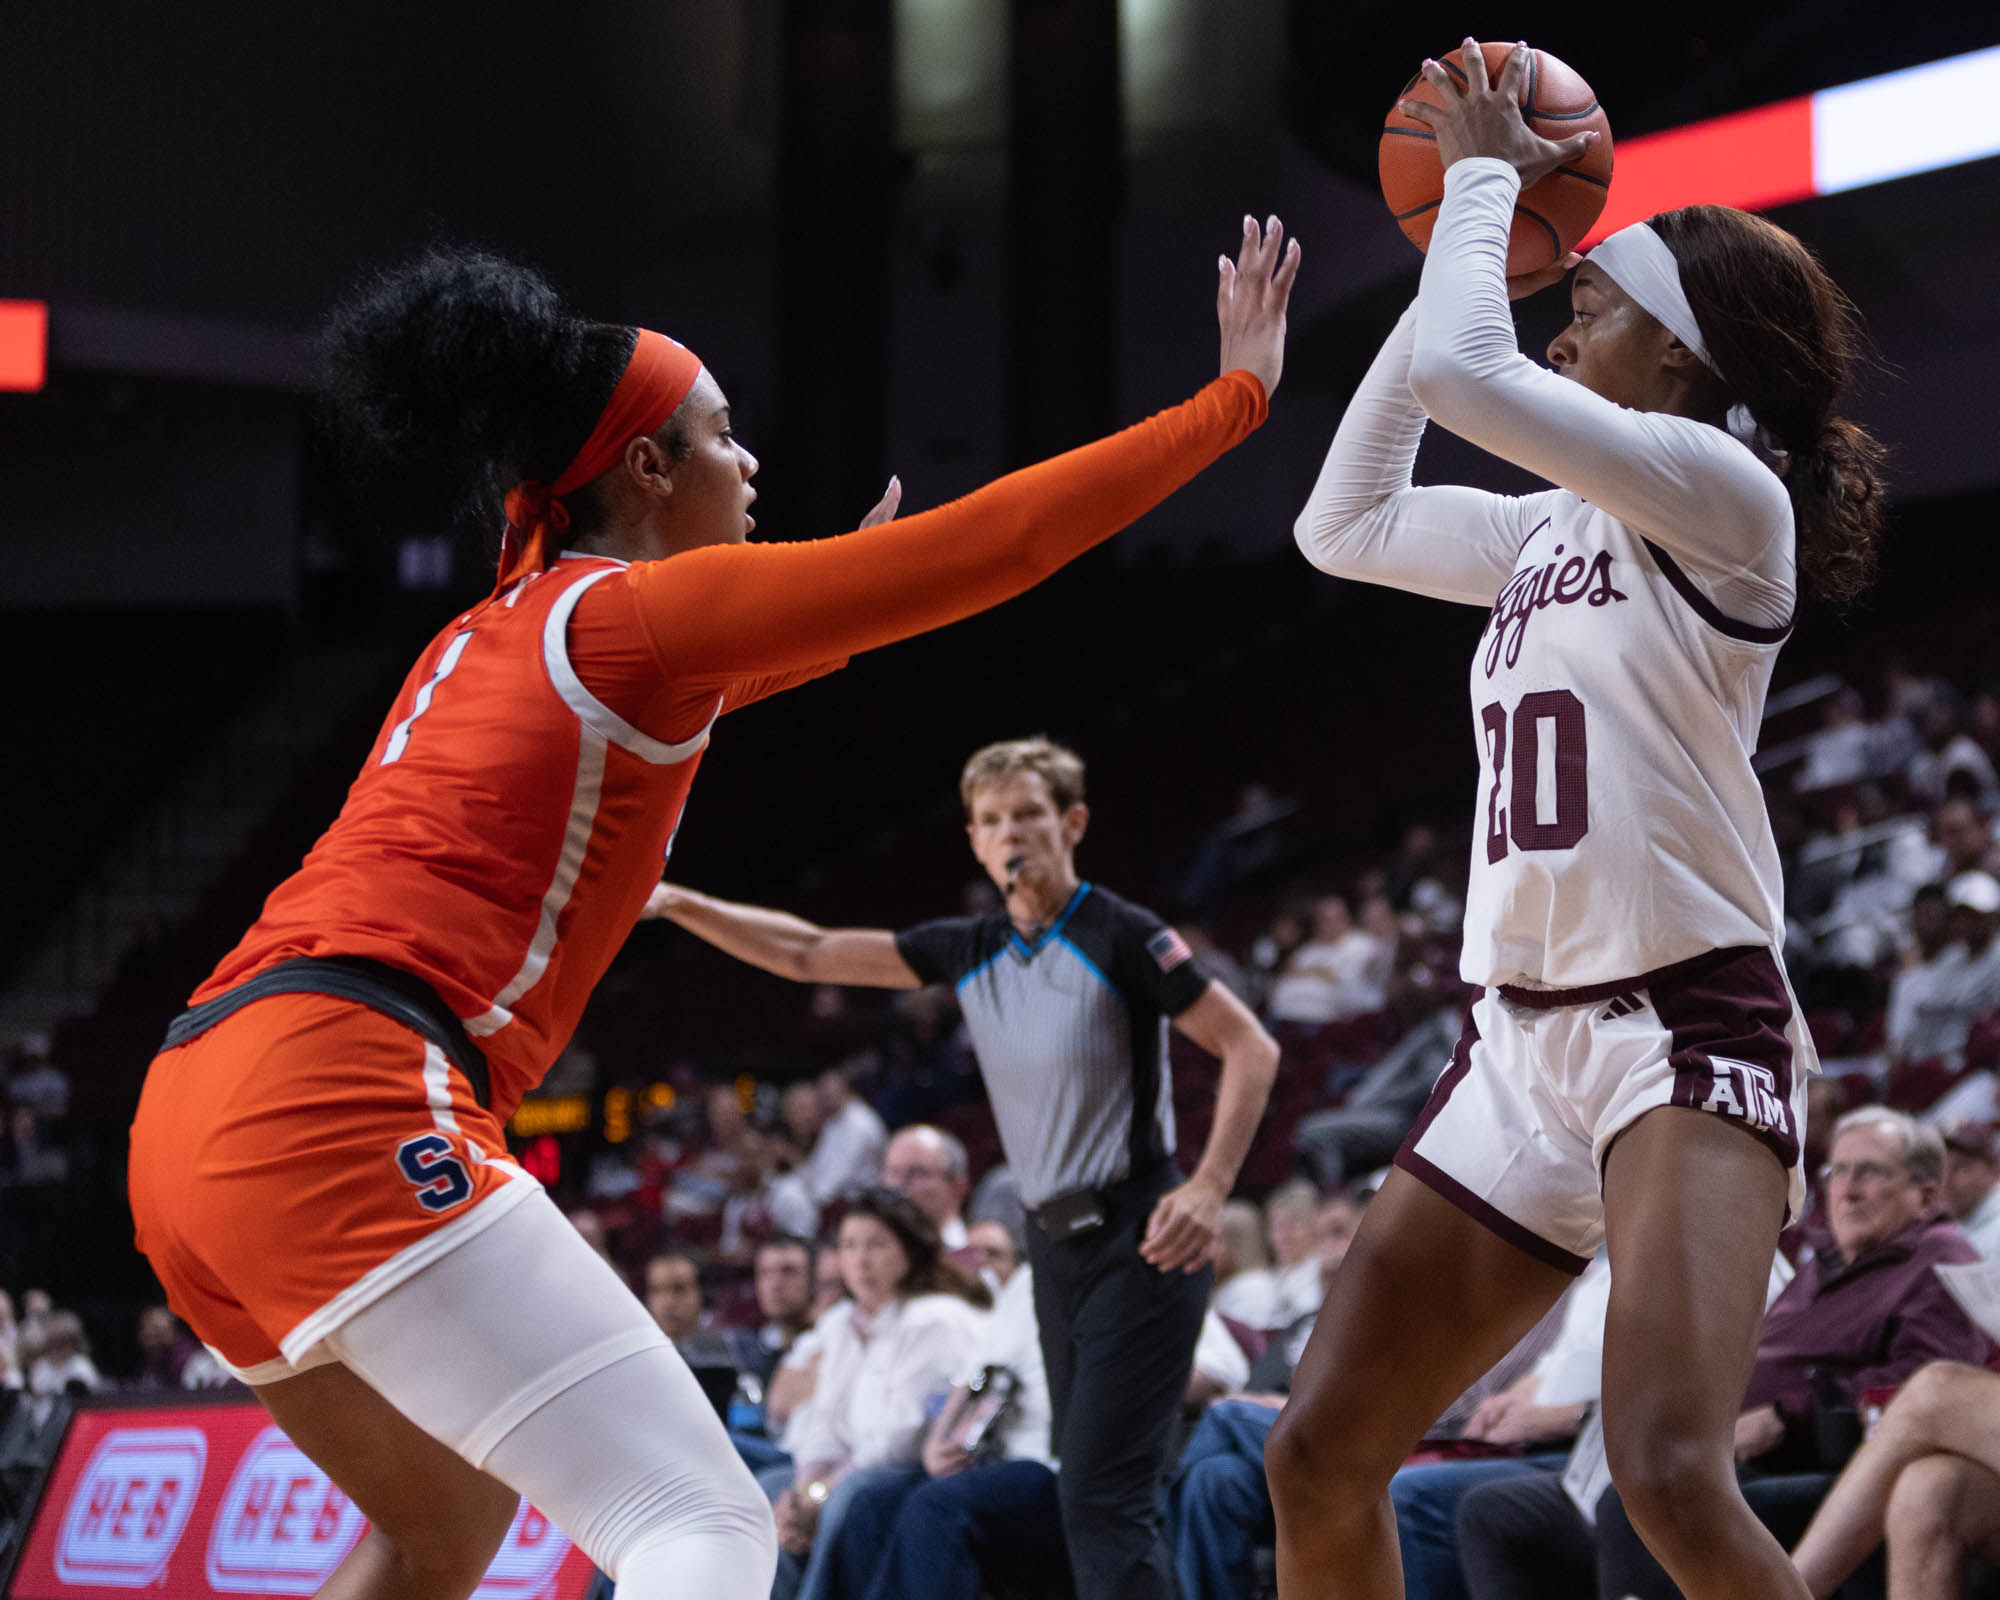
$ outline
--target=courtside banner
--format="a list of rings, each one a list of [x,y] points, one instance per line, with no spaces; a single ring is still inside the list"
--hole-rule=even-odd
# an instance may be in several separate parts
[[[7,1592],[24,1600],[148,1594],[167,1598],[312,1595],[362,1535],[366,1519],[250,1400],[224,1399],[206,1402],[91,1405],[76,1412],[59,1451]],[[551,1523],[523,1502],[475,1600],[581,1600],[594,1578],[590,1563]]]

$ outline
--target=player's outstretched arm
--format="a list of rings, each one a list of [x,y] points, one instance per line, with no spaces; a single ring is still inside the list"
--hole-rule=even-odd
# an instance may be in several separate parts
[[[794,981],[888,988],[918,988],[922,982],[898,953],[893,933],[886,930],[824,928],[789,913],[720,900],[664,881],[653,890],[640,918],[670,920],[740,960]]]
[[[732,680],[798,670],[946,625],[1015,596],[1144,514],[1259,426],[1282,371],[1287,308],[1300,257],[1296,241],[1287,244],[1274,217],[1265,229],[1247,217],[1239,256],[1219,269],[1217,305],[1222,375],[1193,398],[1122,432],[1009,475],[946,505],[840,537],[803,543],[708,546],[635,568],[627,588],[668,676]]]

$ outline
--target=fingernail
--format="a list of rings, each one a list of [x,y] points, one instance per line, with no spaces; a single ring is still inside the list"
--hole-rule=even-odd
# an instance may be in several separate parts
[[[1246,234],[1253,233],[1256,229],[1256,223],[1254,217],[1246,213],[1243,219],[1244,230]]]
[[[1266,225],[1266,232],[1275,232],[1279,225],[1279,219],[1275,213],[1269,216]]]
[[[1218,266],[1221,271],[1227,272],[1230,267],[1230,262],[1226,255],[1218,255]]]

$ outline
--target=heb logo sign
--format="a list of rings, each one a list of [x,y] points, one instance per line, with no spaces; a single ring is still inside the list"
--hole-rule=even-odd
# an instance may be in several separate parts
[[[364,1521],[359,1510],[275,1425],[262,1431],[245,1451],[216,1512],[208,1544],[206,1570],[210,1584],[220,1592],[307,1596],[317,1590],[359,1538]]]
[[[55,1573],[66,1584],[134,1588],[149,1586],[162,1576],[184,1531],[199,1494],[208,1450],[205,1434],[194,1428],[129,1428],[107,1432],[78,1479],[62,1523],[54,1558]]]
[[[244,1453],[216,1511],[208,1543],[206,1575],[213,1590],[230,1594],[309,1595],[317,1591],[358,1540],[366,1524],[358,1507],[274,1425],[261,1432]],[[548,1520],[524,1501],[473,1600],[533,1600],[547,1589],[570,1549],[570,1543]]]

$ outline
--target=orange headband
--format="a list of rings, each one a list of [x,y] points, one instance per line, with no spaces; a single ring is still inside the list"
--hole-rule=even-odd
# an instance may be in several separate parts
[[[633,437],[654,433],[672,416],[689,393],[703,365],[693,353],[672,338],[640,328],[629,362],[587,441],[552,485],[528,480],[509,490],[505,498],[506,521],[495,592],[522,575],[547,568],[554,538],[567,530],[570,521],[561,497],[596,478],[614,466]]]

